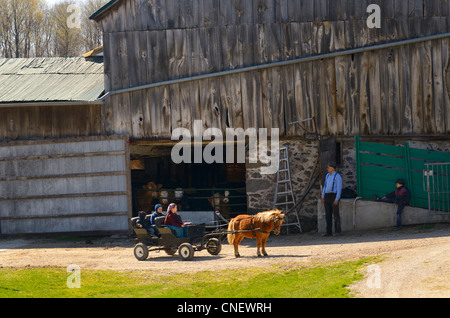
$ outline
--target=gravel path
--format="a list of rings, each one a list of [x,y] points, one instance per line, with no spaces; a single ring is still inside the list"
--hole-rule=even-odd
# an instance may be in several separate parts
[[[248,267],[280,266],[284,268],[295,266],[312,266],[346,260],[354,260],[372,256],[383,256],[383,261],[363,269],[366,278],[349,288],[356,297],[450,297],[450,224],[440,224],[429,227],[423,226],[406,227],[400,231],[386,229],[356,233],[345,233],[338,237],[324,237],[316,233],[311,233],[283,236],[270,236],[267,245],[268,257],[256,257],[255,240],[244,239],[240,247],[241,258],[235,259],[232,246],[225,243],[219,256],[212,256],[206,251],[196,252],[194,259],[189,262],[182,262],[177,255],[169,256],[164,253],[150,252],[149,259],[142,262],[137,261],[133,255],[134,240],[129,238],[96,238],[78,241],[66,241],[51,239],[0,239],[0,267],[11,267],[18,268],[52,266],[65,268],[72,264],[78,264],[81,269],[150,270],[155,273],[189,273],[208,270],[210,271]]]

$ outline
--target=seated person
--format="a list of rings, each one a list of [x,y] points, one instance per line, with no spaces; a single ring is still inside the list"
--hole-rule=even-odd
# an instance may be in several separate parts
[[[375,200],[380,202],[395,203],[398,205],[397,210],[397,229],[401,229],[402,225],[402,212],[405,206],[409,204],[411,198],[411,194],[409,190],[404,186],[405,182],[403,179],[396,179],[396,190],[392,192],[385,195],[384,197],[380,198],[373,194]]]
[[[182,221],[180,217],[177,213],[177,206],[175,203],[171,203],[168,207],[167,212],[167,216],[166,216],[164,224],[171,229],[175,231],[175,236],[178,238],[187,238],[187,225],[183,222]]]
[[[150,220],[150,216],[145,212],[143,211],[138,212],[138,214],[139,219],[136,222],[136,226],[146,229],[148,233],[152,236],[158,237],[160,235],[159,234],[155,226],[151,224]]]
[[[155,218],[160,217],[165,215],[162,212],[162,210],[163,208],[161,204],[156,204],[155,206],[155,210],[153,214],[151,216],[150,221],[152,225],[155,225]]]

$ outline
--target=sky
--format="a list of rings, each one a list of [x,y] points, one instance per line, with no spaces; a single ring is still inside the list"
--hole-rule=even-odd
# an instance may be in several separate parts
[[[51,6],[62,1],[63,0],[46,0],[47,3]],[[72,2],[76,3],[80,1],[81,0],[75,0]]]
[[[62,0],[46,0],[46,2],[50,5],[52,5],[61,1]]]

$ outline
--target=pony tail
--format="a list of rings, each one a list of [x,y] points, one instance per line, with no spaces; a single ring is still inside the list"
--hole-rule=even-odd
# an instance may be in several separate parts
[[[233,244],[234,243],[235,235],[236,234],[227,234],[227,239],[229,244]],[[228,229],[227,229],[229,232],[233,230],[234,220],[231,220],[228,225]]]

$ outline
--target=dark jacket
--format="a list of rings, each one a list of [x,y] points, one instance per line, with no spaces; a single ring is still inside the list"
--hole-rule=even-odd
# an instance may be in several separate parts
[[[182,227],[183,223],[182,224],[181,219],[178,214],[170,212],[166,216],[164,224],[166,225],[170,225],[178,227]]]
[[[394,191],[386,195],[386,198],[395,199],[398,204],[408,205],[410,201],[411,197],[411,193],[410,192],[406,187],[402,186],[401,186]]]
[[[158,213],[155,211],[151,216],[150,221],[152,225],[155,225],[155,218],[160,217],[165,215],[162,213]]]
[[[138,214],[139,218],[136,222],[136,225],[140,226],[148,230],[151,225],[150,222],[150,218],[147,217],[147,213],[143,211],[139,211]]]

